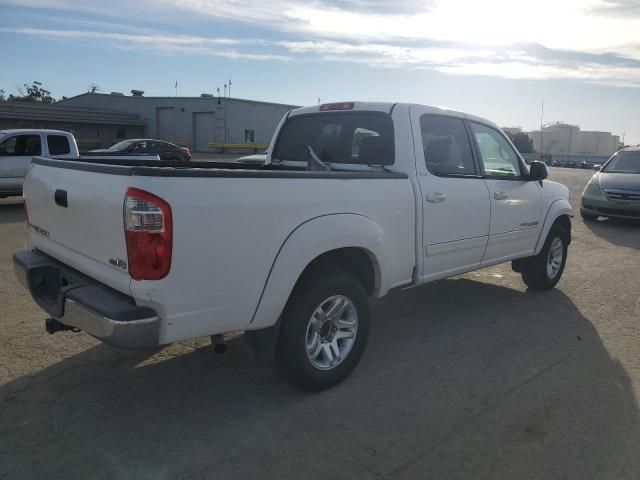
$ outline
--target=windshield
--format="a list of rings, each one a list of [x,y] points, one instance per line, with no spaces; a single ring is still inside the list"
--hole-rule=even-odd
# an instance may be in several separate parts
[[[621,151],[614,155],[606,165],[602,171],[606,173],[621,173],[640,174],[640,151]]]
[[[394,163],[394,137],[393,124],[389,115],[379,112],[332,112],[297,116],[288,120],[282,128],[275,147],[274,158],[283,161],[307,161],[309,157],[309,145],[322,162],[333,163],[377,165],[389,165]]]
[[[125,150],[135,141],[133,140],[125,140],[115,144],[108,148],[109,151],[120,151]]]

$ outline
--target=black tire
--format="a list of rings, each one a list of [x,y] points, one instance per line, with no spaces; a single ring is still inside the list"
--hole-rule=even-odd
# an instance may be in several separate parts
[[[530,288],[538,290],[546,290],[554,288],[562,276],[566,263],[567,258],[569,234],[560,226],[555,224],[551,229],[539,254],[528,259],[524,264],[522,270],[522,278],[525,284]],[[552,243],[558,237],[562,243],[562,259],[560,268],[554,276],[550,276],[547,268],[547,264]]]
[[[370,322],[370,310],[369,299],[361,283],[352,274],[340,270],[323,268],[308,272],[295,288],[283,314],[281,329],[276,346],[275,359],[276,371],[289,382],[296,386],[309,391],[320,391],[331,387],[341,382],[352,372],[358,363],[367,344]],[[357,313],[357,331],[352,346],[342,361],[333,368],[322,370],[312,364],[306,350],[307,327],[315,311],[324,301],[336,295],[343,296],[350,300]]]
[[[588,221],[595,220],[599,217],[597,215],[591,214],[588,213],[581,209],[580,212],[582,219]]]

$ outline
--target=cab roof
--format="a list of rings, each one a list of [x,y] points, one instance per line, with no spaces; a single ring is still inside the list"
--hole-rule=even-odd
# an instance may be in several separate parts
[[[388,113],[401,109],[408,111],[413,107],[417,107],[424,108],[427,113],[451,116],[453,117],[464,118],[493,126],[499,129],[501,128],[493,122],[481,117],[450,109],[446,107],[442,107],[419,104],[406,103],[374,102],[349,101],[345,102],[334,102],[298,108],[290,111],[289,117],[313,113],[328,113],[342,111],[370,111]],[[352,104],[352,108],[340,108],[342,106],[348,106]],[[331,108],[336,105],[337,108]]]

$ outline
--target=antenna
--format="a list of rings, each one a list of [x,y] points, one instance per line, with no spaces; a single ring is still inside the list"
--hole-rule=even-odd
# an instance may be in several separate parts
[[[220,101],[220,89],[221,88],[217,87],[218,100],[218,104],[222,103]]]
[[[91,83],[88,88],[88,91],[91,93],[95,93],[100,90],[100,88],[97,84],[93,83]]]
[[[227,95],[227,85],[225,82],[224,87],[224,96],[226,99]]]
[[[175,95],[177,98],[178,94],[178,82],[176,79],[175,83],[174,88],[175,86]]]
[[[231,98],[231,89],[232,83],[230,79],[228,83],[229,87],[229,98]]]

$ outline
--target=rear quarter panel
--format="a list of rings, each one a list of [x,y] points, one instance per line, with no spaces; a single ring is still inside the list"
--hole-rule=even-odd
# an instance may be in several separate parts
[[[410,281],[414,264],[414,200],[409,179],[218,178],[132,177],[133,186],[158,195],[171,205],[174,231],[172,268],[168,276],[160,281],[131,281],[131,291],[135,298],[157,310],[166,321],[161,330],[161,343],[199,336],[249,328],[270,271],[280,249],[289,235],[301,225],[313,218],[337,214],[353,214],[365,217],[377,225],[383,233],[388,253],[387,277],[383,281],[390,285]],[[296,254],[305,257],[314,246],[302,244]],[[288,271],[281,274],[297,276],[298,271]],[[270,322],[275,323],[280,312],[276,312]]]

